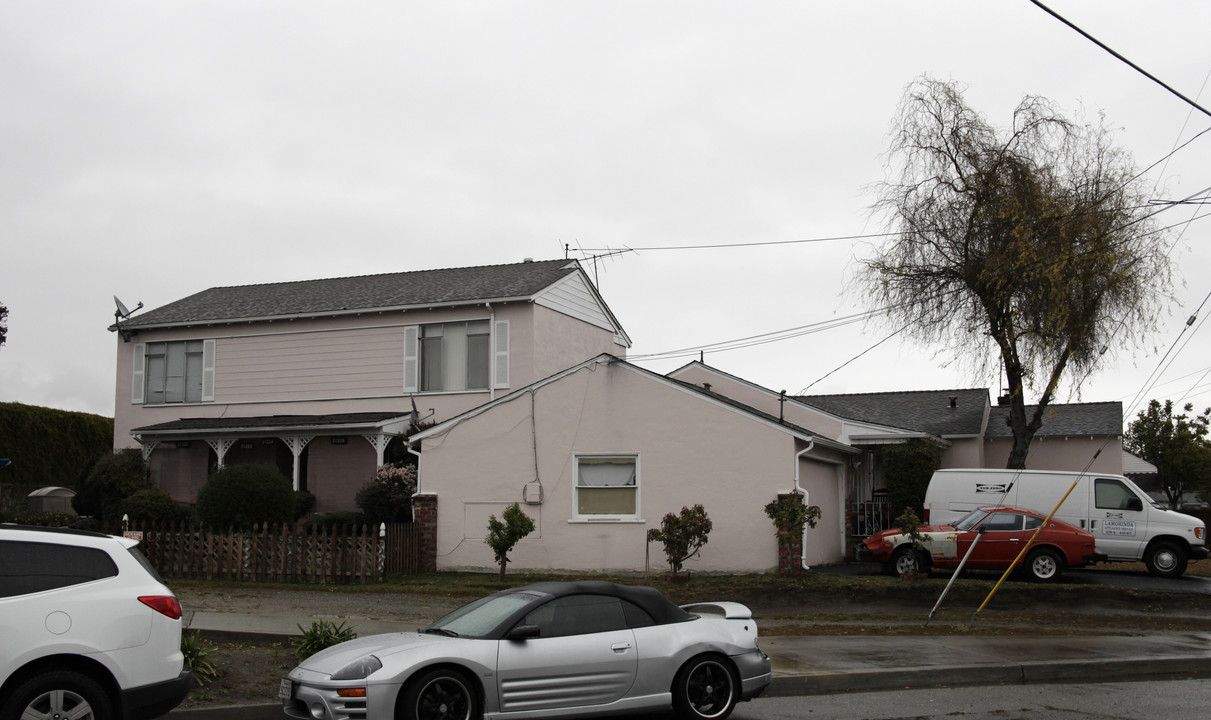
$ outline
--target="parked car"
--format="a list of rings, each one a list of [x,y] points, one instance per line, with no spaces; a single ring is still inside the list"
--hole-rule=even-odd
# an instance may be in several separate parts
[[[162,716],[178,705],[192,686],[193,676],[185,665],[181,649],[181,605],[137,548],[137,541],[88,531],[0,525],[0,670],[0,720],[35,718],[86,718],[91,720],[148,719]]]
[[[1067,567],[1078,567],[1107,559],[1096,551],[1094,536],[1090,533],[1054,519],[1045,523],[1046,515],[1028,509],[1006,506],[989,506],[973,510],[952,525],[923,526],[919,529],[923,548],[914,551],[912,539],[897,527],[870,536],[859,548],[858,557],[862,560],[882,563],[889,572],[902,575],[926,572],[931,568],[952,569],[958,567],[974,543],[974,547],[963,568],[1003,571],[1010,566],[1029,542],[1030,546],[1020,567],[1030,579],[1041,582],[1056,581]]]
[[[543,582],[500,592],[463,606],[418,632],[375,635],[335,645],[303,661],[281,681],[280,696],[286,714],[297,719],[342,720],[347,718],[428,720],[614,714],[628,711],[674,709],[686,720],[724,720],[738,702],[759,695],[771,681],[770,660],[757,645],[757,627],[747,607],[730,601],[677,606],[651,588],[600,582]]]

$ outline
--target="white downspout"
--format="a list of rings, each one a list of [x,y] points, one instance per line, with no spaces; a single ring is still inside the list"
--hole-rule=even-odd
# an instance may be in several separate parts
[[[814,438],[809,438],[807,448],[795,454],[794,463],[794,491],[802,496],[804,505],[808,505],[808,493],[800,484],[800,459],[814,448]],[[806,558],[806,554],[807,546],[806,542],[808,525],[805,523],[803,527],[803,534],[801,540],[801,566],[803,570],[810,570]]]
[[[417,487],[414,495],[421,493],[421,479],[419,469],[420,457],[420,453],[412,448],[412,444],[410,440],[404,443],[403,447],[406,452],[416,457],[417,461]]]

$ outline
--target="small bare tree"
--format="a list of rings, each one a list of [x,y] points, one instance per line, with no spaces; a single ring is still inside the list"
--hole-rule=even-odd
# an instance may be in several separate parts
[[[1011,127],[999,130],[966,104],[959,85],[922,78],[908,87],[897,114],[889,155],[890,180],[880,184],[875,211],[887,215],[894,237],[862,263],[857,283],[877,306],[886,308],[886,322],[924,344],[945,344],[957,359],[985,372],[999,359],[1004,368],[1011,402],[1009,420],[1014,440],[1007,467],[1023,468],[1030,444],[1067,371],[1082,378],[1097,367],[1110,345],[1129,345],[1155,327],[1158,308],[1169,289],[1170,265],[1163,238],[1152,225],[1138,174],[1127,152],[1114,147],[1105,124],[1087,125],[1065,118],[1044,98],[1026,96],[1016,108]],[[1027,414],[1026,386],[1038,391],[1032,414]]]

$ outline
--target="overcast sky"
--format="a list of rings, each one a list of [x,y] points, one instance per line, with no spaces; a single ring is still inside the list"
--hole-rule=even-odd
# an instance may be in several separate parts
[[[635,344],[629,353],[640,365],[665,373],[698,356],[647,360],[641,357],[837,321],[867,308],[846,286],[874,240],[840,239],[879,232],[870,185],[882,179],[890,121],[906,85],[922,74],[967,84],[967,102],[1001,126],[1025,93],[1046,96],[1070,113],[1102,113],[1142,168],[1211,125],[1211,120],[1025,0],[798,2],[310,2],[188,1],[88,2],[7,2],[0,7],[0,301],[9,308],[8,341],[0,350],[0,400],[113,415],[116,347],[112,295],[153,308],[210,287],[558,258],[630,250],[585,265]],[[821,393],[999,386],[996,376],[976,377],[925,347],[889,339],[883,326],[849,325],[705,356],[707,363],[773,389]],[[1064,401],[1123,401],[1129,414],[1137,394],[1211,405],[1211,330],[1181,327],[1211,290],[1207,221],[1188,222],[1201,208],[1187,205],[1162,213],[1163,224],[1175,224],[1176,301],[1148,346],[1124,350]],[[1052,0],[1049,6],[1187,96],[1209,107],[1211,2]],[[1159,199],[1183,198],[1211,186],[1211,133],[1149,173]],[[1149,391],[1148,378],[1175,342],[1166,371]],[[726,244],[749,245],[724,249],[668,249]]]

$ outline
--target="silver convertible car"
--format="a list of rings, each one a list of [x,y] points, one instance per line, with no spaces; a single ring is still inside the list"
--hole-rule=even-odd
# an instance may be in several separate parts
[[[746,606],[723,601],[678,607],[652,588],[597,582],[543,582],[496,593],[463,606],[418,632],[374,635],[335,645],[310,657],[283,678],[279,694],[289,717],[319,720],[462,720],[534,717],[568,718],[637,710],[675,709],[686,720],[724,720],[737,703],[762,693],[771,680],[771,661],[757,646],[757,628]]]

